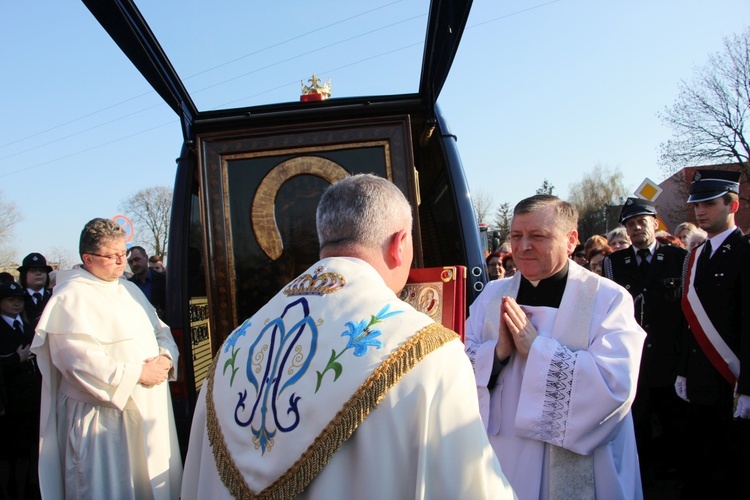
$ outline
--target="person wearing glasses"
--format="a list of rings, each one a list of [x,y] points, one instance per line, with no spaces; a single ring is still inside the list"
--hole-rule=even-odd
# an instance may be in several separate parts
[[[160,321],[153,307],[136,285],[120,278],[127,264],[124,231],[113,220],[97,218],[86,224],[80,236],[79,251],[83,264],[79,269],[60,271],[55,290],[39,321],[32,345],[43,379],[41,407],[39,476],[43,498],[143,498],[166,499],[179,498],[182,466],[167,380],[175,380],[178,350],[168,327]]]

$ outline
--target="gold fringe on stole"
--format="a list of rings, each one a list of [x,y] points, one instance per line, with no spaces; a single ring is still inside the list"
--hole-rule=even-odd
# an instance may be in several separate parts
[[[212,395],[214,376],[219,356],[217,355],[209,371],[206,397],[207,415],[207,431],[217,470],[224,485],[235,498],[248,499],[289,499],[302,492],[330,460],[333,455],[379,403],[385,395],[404,375],[427,355],[451,340],[458,338],[456,333],[436,323],[423,328],[392,353],[365,381],[294,464],[270,485],[259,493],[251,491],[228,451],[216,414]]]

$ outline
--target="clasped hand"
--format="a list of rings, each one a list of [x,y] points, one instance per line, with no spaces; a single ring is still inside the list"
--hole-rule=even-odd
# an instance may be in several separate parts
[[[20,362],[24,362],[29,360],[31,358],[32,354],[30,350],[31,346],[31,344],[29,344],[25,346],[20,346],[18,347],[16,352],[19,356]]]
[[[501,309],[500,329],[496,352],[498,359],[505,361],[516,349],[521,356],[526,357],[530,350],[532,344],[538,334],[530,319],[530,315],[511,297],[503,297]]]
[[[160,384],[167,380],[169,372],[172,366],[172,362],[167,356],[159,355],[159,356],[147,359],[143,365],[139,382],[144,386],[148,387]]]

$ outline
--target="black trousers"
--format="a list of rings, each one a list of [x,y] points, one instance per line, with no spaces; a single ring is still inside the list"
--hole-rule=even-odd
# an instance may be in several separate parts
[[[718,404],[706,405],[690,403],[688,414],[688,433],[687,474],[682,498],[733,498],[747,482],[747,476],[750,471],[750,461],[747,456],[750,452],[750,420],[733,419],[733,398],[723,398]]]

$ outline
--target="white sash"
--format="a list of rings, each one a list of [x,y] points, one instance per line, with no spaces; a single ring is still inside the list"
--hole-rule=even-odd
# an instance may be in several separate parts
[[[734,388],[740,373],[740,362],[738,358],[721,336],[706,313],[694,287],[696,271],[700,256],[706,245],[701,245],[692,254],[688,265],[688,269],[682,302],[683,310],[692,331],[701,348],[713,365]]]

